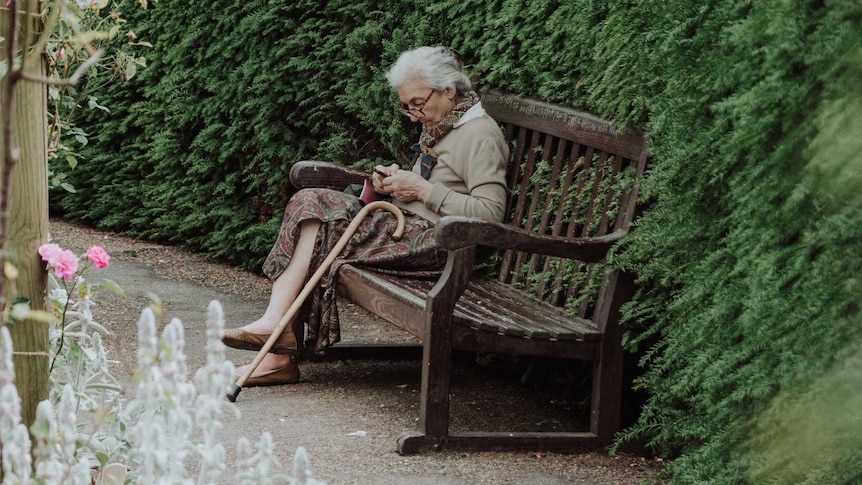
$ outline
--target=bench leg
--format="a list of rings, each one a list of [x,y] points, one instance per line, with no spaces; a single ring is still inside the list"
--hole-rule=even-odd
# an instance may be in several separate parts
[[[432,310],[428,315],[427,333],[423,351],[419,425],[421,432],[404,432],[397,440],[398,452],[403,455],[413,454],[442,448],[449,435],[451,370],[452,364],[451,339],[451,315],[434,320],[434,315],[440,315]]]
[[[441,442],[430,439],[423,433],[416,431],[404,431],[397,439],[397,452],[401,455],[411,455],[434,450],[440,449]]]
[[[429,330],[423,354],[422,380],[420,401],[420,427],[428,437],[445,437],[448,433],[449,420],[451,357],[451,317],[441,319],[428,325]]]
[[[621,406],[623,379],[623,357],[622,338],[623,330],[620,324],[620,309],[623,303],[630,300],[633,287],[633,279],[631,275],[623,272],[616,272],[609,277],[606,288],[614,288],[613,294],[605,294],[606,304],[610,306],[605,313],[609,317],[603,326],[603,337],[599,360],[593,362],[593,378],[591,404],[591,430],[602,443],[611,443],[614,434],[620,430],[621,418]]]
[[[456,302],[467,286],[475,258],[474,247],[449,252],[445,269],[440,279],[428,294],[425,312],[425,338],[423,338],[423,354],[420,405],[420,431],[398,439],[398,452],[408,454],[431,448],[436,448],[445,441],[449,433],[450,382],[452,362],[452,335],[453,313]]]
[[[606,444],[612,441],[614,433],[620,430],[622,383],[622,356],[618,359],[614,356],[610,356],[603,351],[601,361],[594,362],[593,379],[591,401],[591,423],[590,430],[597,436],[599,441]]]

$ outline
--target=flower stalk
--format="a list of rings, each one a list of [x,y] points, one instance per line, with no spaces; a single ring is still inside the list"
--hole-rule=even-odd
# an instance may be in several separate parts
[[[218,483],[320,485],[312,476],[304,448],[297,449],[292,476],[280,472],[272,436],[264,432],[254,448],[244,436],[237,443],[237,458],[231,475],[225,446],[218,437],[224,415],[240,416],[237,408],[223,397],[232,379],[235,366],[225,358],[222,340],[225,313],[217,301],[211,302],[207,310],[206,364],[195,372],[192,379],[186,362],[184,330],[180,319],[172,319],[159,336],[156,314],[151,307],[144,309],[138,323],[137,369],[133,377],[133,396],[124,395],[123,386],[111,375],[108,354],[101,341],[108,329],[93,320],[92,310],[99,288],[105,287],[122,294],[122,289],[108,279],[89,284],[84,275],[88,270],[108,268],[109,256],[95,245],[80,257],[55,245],[45,245],[39,251],[48,271],[51,288],[49,298],[55,320],[50,332],[52,347],[57,349],[51,379],[51,399],[40,403],[31,431],[32,443],[21,417],[21,405],[14,382],[11,339],[7,327],[0,328],[0,484],[51,484],[168,483],[201,484]]]

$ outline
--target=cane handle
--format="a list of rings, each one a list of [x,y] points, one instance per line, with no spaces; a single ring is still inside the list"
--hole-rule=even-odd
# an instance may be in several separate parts
[[[401,238],[405,230],[406,222],[403,212],[396,206],[390,202],[382,201],[375,201],[366,205],[357,215],[354,220],[358,219],[362,220],[368,213],[378,209],[384,209],[390,212],[396,217],[397,223],[396,230],[393,232],[392,237],[397,240]],[[358,216],[362,215],[361,218]]]

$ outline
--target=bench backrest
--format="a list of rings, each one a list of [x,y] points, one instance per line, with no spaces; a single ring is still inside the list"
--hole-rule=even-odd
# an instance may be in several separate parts
[[[491,90],[482,95],[482,105],[503,127],[512,153],[508,172],[510,193],[505,223],[544,234],[571,237],[600,236],[629,225],[635,216],[637,192],[636,182],[643,175],[647,160],[645,135],[634,131],[619,133],[606,121],[584,112]],[[500,281],[524,288],[536,297],[586,318],[593,319],[594,308],[600,307],[602,280],[606,275],[604,267],[522,252],[506,251],[496,255],[494,268]]]

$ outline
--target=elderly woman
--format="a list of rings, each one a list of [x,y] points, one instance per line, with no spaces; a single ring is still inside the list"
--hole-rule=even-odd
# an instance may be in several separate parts
[[[502,220],[505,207],[505,169],[509,151],[498,125],[483,109],[457,54],[443,47],[421,47],[402,54],[385,76],[401,100],[400,113],[423,125],[419,143],[413,146],[413,160],[406,170],[394,165],[376,167],[372,180],[376,192],[389,195],[404,212],[407,221],[405,235],[398,241],[391,238],[397,220],[388,211],[378,211],[367,217],[310,298],[304,304],[296,321],[307,323],[305,343],[320,351],[340,339],[333,280],[341,264],[352,264],[387,273],[418,276],[439,274],[446,260],[446,252],[436,244],[433,234],[434,223],[443,215],[473,216],[496,221]],[[264,273],[274,281],[269,304],[261,318],[241,328],[226,330],[223,342],[230,347],[259,351],[308,280],[325,258],[362,206],[356,196],[325,189],[307,189],[299,192],[288,203],[278,239],[264,263]],[[291,354],[298,348],[294,332],[286,329],[247,382],[246,387],[294,383],[299,380],[299,369]],[[289,328],[300,329],[293,321]]]

